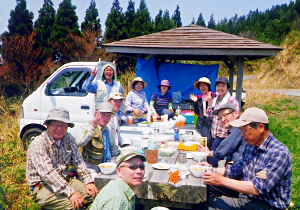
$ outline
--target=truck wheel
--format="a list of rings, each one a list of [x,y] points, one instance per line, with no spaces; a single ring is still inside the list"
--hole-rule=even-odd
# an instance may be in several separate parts
[[[40,135],[43,131],[42,129],[36,128],[31,128],[33,129],[28,129],[30,130],[26,131],[22,137],[22,141],[24,144],[24,146],[27,146],[27,149],[28,147],[32,141],[33,141],[36,136]]]

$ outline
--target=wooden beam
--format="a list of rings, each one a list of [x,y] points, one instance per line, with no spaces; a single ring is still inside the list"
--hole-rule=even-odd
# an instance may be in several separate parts
[[[243,79],[244,63],[244,58],[243,56],[239,56],[238,58],[238,62],[237,69],[238,67],[237,78],[237,84],[236,93],[236,97],[240,105],[240,109],[241,108],[241,104],[242,88]]]
[[[233,87],[234,73],[234,65],[231,61],[230,63],[229,72],[229,77],[230,91],[231,96],[233,91]]]

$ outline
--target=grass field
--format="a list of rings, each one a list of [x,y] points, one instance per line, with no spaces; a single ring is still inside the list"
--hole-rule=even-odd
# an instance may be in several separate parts
[[[39,209],[35,203],[30,199],[28,187],[25,180],[26,164],[26,153],[18,135],[19,133],[19,111],[22,103],[16,99],[6,99],[0,96],[0,134],[0,205],[0,209]],[[296,206],[293,208],[300,208],[300,157],[299,153],[300,145],[300,131],[299,127],[300,121],[300,97],[293,97],[256,91],[247,93],[247,100],[244,108],[256,106],[265,110],[270,118],[270,129],[276,138],[285,144],[290,150],[293,160],[293,175],[292,198],[292,203]]]

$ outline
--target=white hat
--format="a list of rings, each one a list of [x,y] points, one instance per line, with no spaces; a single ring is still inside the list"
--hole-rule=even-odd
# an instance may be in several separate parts
[[[47,115],[47,120],[44,121],[44,125],[49,123],[49,121],[53,121],[54,120],[63,122],[68,124],[68,126],[72,128],[74,127],[74,123],[70,122],[69,111],[63,107],[53,107],[49,112],[48,117]]]
[[[264,123],[267,124],[268,122],[268,118],[265,112],[261,109],[254,107],[252,108],[250,108],[246,109],[239,119],[236,120],[229,123],[231,126],[236,127],[241,127],[249,124],[252,122]]]

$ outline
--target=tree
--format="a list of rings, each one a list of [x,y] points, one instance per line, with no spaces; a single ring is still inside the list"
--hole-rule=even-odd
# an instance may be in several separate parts
[[[101,27],[100,20],[98,17],[98,10],[96,7],[96,5],[95,0],[91,0],[89,8],[86,10],[86,14],[84,20],[81,25],[81,30],[84,31],[88,30],[90,31],[94,31],[97,33],[97,37],[99,34],[101,37]]]
[[[55,19],[55,15],[56,13],[54,8],[53,7],[53,2],[50,0],[44,0],[44,2],[43,6],[39,11],[39,16],[35,23],[34,27],[36,31],[36,34],[35,41],[38,47],[42,47],[44,52],[50,53],[52,47],[51,46],[49,42],[49,40],[51,36],[51,30],[53,26]]]
[[[134,37],[133,36],[134,31],[133,24],[132,24],[134,21],[136,13],[135,12],[135,2],[134,2],[131,0],[129,0],[127,10],[125,13],[126,28],[128,29],[129,37],[130,38]]]
[[[196,24],[197,25],[201,26],[206,27],[206,26],[202,13],[200,13],[198,18]]]
[[[150,14],[147,7],[145,0],[141,0],[139,8],[137,9],[136,18],[134,19],[133,26],[134,29],[133,34],[134,37],[144,35],[149,34],[153,32],[152,24]]]
[[[33,30],[33,17],[34,17],[33,13],[28,11],[26,7],[26,0],[16,0],[17,6],[16,4],[15,10],[11,10],[10,14],[10,18],[8,22],[9,22],[8,27],[10,36],[11,35],[26,35],[30,34]]]
[[[118,0],[114,0],[109,14],[105,23],[106,27],[105,34],[104,36],[105,42],[111,42],[120,40],[125,39],[129,37],[129,35],[128,31],[126,27],[126,22],[124,14],[122,13],[122,9]]]
[[[208,28],[215,29],[216,28],[216,24],[214,18],[213,17],[213,13],[210,17],[210,19],[207,26]]]
[[[300,14],[300,0],[296,0],[295,3],[295,9],[299,16]]]
[[[177,27],[181,27],[182,25],[180,13],[178,4],[174,12],[174,16],[173,14],[172,19],[174,22],[176,26]]]
[[[56,51],[56,55],[57,59],[63,60],[64,58],[63,57],[58,50],[57,45],[61,45],[67,41],[70,41],[68,35],[71,34],[76,35],[80,35],[79,27],[78,22],[78,18],[75,11],[76,7],[71,4],[71,0],[64,0],[59,4],[59,8],[55,17],[55,21],[52,30],[50,39],[53,44]]]
[[[43,82],[46,77],[50,75],[50,66],[54,65],[50,58],[41,63],[42,49],[34,47],[34,39],[35,33],[33,32],[27,36],[23,36],[17,35],[3,38],[3,44],[2,53],[4,60],[4,64],[0,68],[0,77],[7,82],[19,92],[14,93],[16,94],[20,93],[26,89],[30,93]]]
[[[163,11],[160,9],[158,14],[156,16],[154,22],[154,32],[157,32],[165,30],[163,28],[163,16],[162,18],[163,14]]]
[[[166,30],[168,30],[176,27],[173,19],[170,18],[170,15],[168,10],[165,10],[165,11],[163,15],[163,28],[161,29]]]

